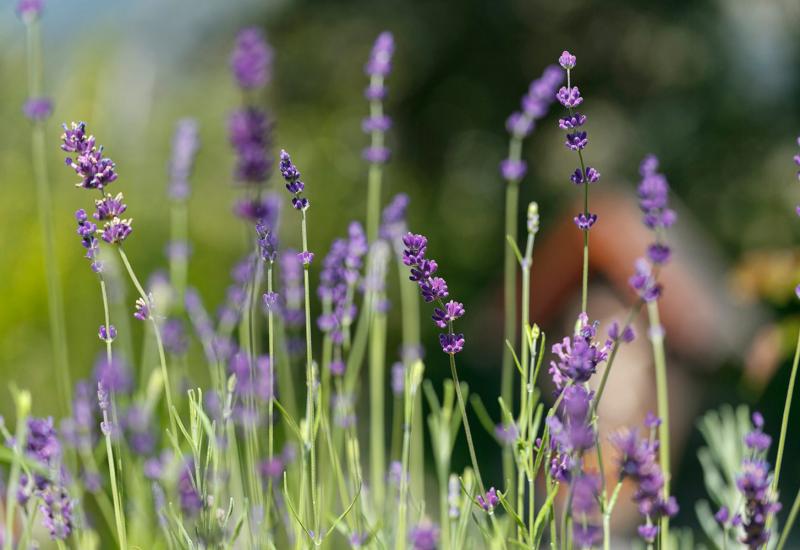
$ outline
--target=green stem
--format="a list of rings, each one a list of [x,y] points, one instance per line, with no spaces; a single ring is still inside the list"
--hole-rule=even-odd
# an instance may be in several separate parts
[[[13,449],[14,455],[6,491],[5,518],[5,535],[3,550],[13,550],[14,517],[17,504],[17,496],[23,457],[22,453],[27,441],[27,421],[31,406],[31,397],[27,391],[17,391],[12,388],[12,393],[16,407],[16,426]]]
[[[797,516],[800,511],[800,489],[795,498],[791,509],[785,525],[782,530],[776,549],[777,550],[782,550],[788,539],[790,533],[796,520]]]
[[[156,339],[167,407],[170,426],[173,434],[177,437],[178,433],[174,416],[177,412],[172,401],[172,392],[164,349],[160,329],[152,311],[153,304],[140,282],[132,268],[127,256],[121,246],[117,246],[118,253],[126,269],[133,284],[140,296],[151,309],[149,317],[153,328]]]
[[[273,423],[275,384],[274,367],[275,363],[274,348],[274,316],[271,306],[267,311],[268,323],[268,353],[272,372],[270,376],[270,384],[268,406],[268,459],[271,464],[274,454],[274,428]],[[271,475],[268,482],[266,507],[265,516],[266,520],[270,525],[270,514],[273,494],[272,481]],[[273,291],[273,262],[270,262],[267,273],[267,290],[270,295]]]
[[[373,243],[377,240],[378,236],[380,213],[381,192],[382,180],[382,165],[377,163],[371,163],[369,167],[367,199],[367,210],[366,214],[367,224],[367,237],[369,243]],[[383,116],[383,104],[381,100],[378,99],[370,101],[370,118],[379,118]],[[384,132],[377,130],[371,131],[371,147],[376,148],[384,147]],[[371,77],[370,86],[377,88],[383,86],[384,77],[380,75],[375,75]]]
[[[386,447],[383,435],[385,430],[385,369],[386,327],[386,315],[376,310],[373,317],[373,325],[370,338],[370,375],[369,379],[370,389],[370,458],[371,486],[374,505],[379,514],[383,509],[385,478],[384,468]]]
[[[403,442],[402,446],[400,490],[398,512],[395,548],[397,550],[404,550],[406,547],[406,535],[408,488],[408,481],[410,445],[410,441],[412,428],[411,424],[413,419],[413,408],[415,393],[413,385],[414,383],[414,374],[411,369],[406,369],[404,391],[404,413]]]
[[[658,413],[661,420],[659,427],[659,460],[664,476],[664,497],[665,501],[669,498],[671,481],[670,456],[669,406],[666,367],[666,359],[664,343],[664,332],[660,321],[657,301],[650,301],[647,306],[655,367]],[[669,540],[669,517],[665,515],[661,520],[660,535],[663,549]]]
[[[46,141],[43,121],[34,121],[32,131],[32,159],[36,191],[37,203],[43,246],[50,332],[54,348],[53,367],[62,413],[69,413],[71,406],[71,380],[69,366],[63,294],[59,277],[53,225],[53,213],[46,161]],[[28,86],[28,98],[36,98],[40,96],[42,88],[42,62],[40,28],[38,18],[27,22]]]
[[[516,262],[513,250],[510,245],[505,245],[504,250],[504,340],[508,342],[515,348],[517,329],[517,301]],[[507,183],[505,195],[505,234],[516,241],[518,223],[517,218],[519,194],[519,180],[512,180]],[[506,405],[513,408],[513,377],[514,371],[513,360],[510,349],[504,345],[501,375],[501,395]],[[512,479],[514,470],[512,450],[506,445],[503,449],[503,473],[504,479]],[[521,153],[521,140],[511,140],[509,158],[513,160],[519,160]],[[513,500],[513,494],[508,496]]]
[[[604,550],[610,550],[611,534],[610,524],[611,516],[620,492],[622,485],[621,479],[616,485],[611,497],[611,498],[605,508],[603,516],[603,540]]]
[[[484,494],[485,490],[479,468],[466,410],[465,404],[461,390],[460,383],[455,363],[454,354],[449,354],[451,374],[453,381],[459,405],[468,446],[473,469],[478,483],[479,494]]]
[[[795,351],[788,385],[783,414],[774,474],[772,485],[772,492],[777,498],[778,492],[779,480],[781,469],[786,437],[788,429],[788,423],[798,367],[800,360],[800,331],[798,331],[798,337]]]

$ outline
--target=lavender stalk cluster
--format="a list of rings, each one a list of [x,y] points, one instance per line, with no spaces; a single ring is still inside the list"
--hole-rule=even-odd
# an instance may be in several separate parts
[[[448,285],[444,279],[435,275],[439,266],[435,260],[426,258],[428,239],[423,235],[408,233],[403,238],[404,249],[402,259],[403,263],[411,268],[410,279],[418,284],[423,300],[428,303],[437,303],[432,318],[436,326],[441,329],[447,329],[447,332],[439,335],[440,346],[446,354],[453,355],[462,351],[465,342],[464,335],[453,331],[453,322],[462,317],[466,311],[462,303],[451,300],[444,304],[443,299],[449,296]]]
[[[555,95],[563,80],[562,71],[555,65],[548,65],[540,77],[532,81],[526,94],[522,97],[520,110],[512,113],[506,121],[506,129],[514,142],[520,142],[531,134],[535,128],[536,121],[544,117],[555,99]],[[503,178],[509,182],[522,180],[527,171],[527,164],[512,153],[500,163],[500,172]]]
[[[572,85],[571,72],[576,67],[576,57],[568,51],[564,51],[559,58],[559,64],[566,71],[567,85],[560,87],[555,97],[567,111],[567,115],[559,119],[558,127],[567,132],[566,136],[565,145],[568,149],[576,152],[578,156],[580,165],[569,178],[576,185],[586,185],[597,183],[600,179],[600,174],[595,168],[586,165],[583,156],[583,151],[588,143],[588,133],[583,129],[588,117],[576,110],[584,101],[578,87]],[[578,228],[586,232],[597,222],[597,215],[589,212],[587,203],[584,212],[580,213],[573,219]]]
[[[623,430],[612,436],[611,441],[619,453],[619,480],[631,479],[637,486],[633,499],[646,522],[638,527],[638,535],[649,544],[654,543],[659,531],[659,520],[663,517],[673,517],[679,510],[675,497],[664,498],[664,487],[665,479],[657,459],[659,443],[654,437],[655,429],[661,421],[656,417],[649,415],[645,423],[650,433],[650,437],[641,437],[637,429]]]
[[[590,323],[586,313],[581,313],[578,318],[575,334],[571,337],[565,337],[561,342],[552,345],[552,351],[556,356],[556,360],[551,361],[549,371],[558,392],[562,391],[570,384],[580,384],[588,381],[597,370],[599,364],[607,360],[613,341],[609,339],[602,343],[596,341],[599,322]]]
[[[664,174],[658,172],[659,160],[653,155],[648,155],[642,161],[639,168],[641,179],[637,191],[640,209],[643,213],[643,224],[654,233],[655,241],[648,246],[646,257],[637,259],[634,273],[629,280],[630,286],[644,302],[651,302],[657,300],[662,292],[662,287],[657,281],[657,271],[669,261],[672,251],[664,241],[665,231],[675,223],[677,217],[675,211],[669,208],[668,201],[669,184]]]
[[[237,37],[230,64],[235,81],[244,94],[245,100],[244,105],[229,115],[228,126],[229,140],[236,154],[236,163],[234,171],[234,180],[248,188],[248,195],[237,201],[233,211],[242,218],[255,221],[261,217],[261,212],[265,207],[261,192],[272,170],[274,160],[269,150],[272,144],[272,124],[266,112],[253,101],[252,93],[264,88],[271,80],[272,64],[274,55],[261,30],[253,27],[243,29]]]
[[[82,244],[87,250],[87,256],[92,262],[92,269],[99,273],[103,268],[97,260],[98,244],[95,235],[110,244],[121,244],[132,233],[132,220],[120,218],[127,209],[122,193],[114,195],[104,192],[107,187],[117,179],[115,164],[111,159],[103,155],[103,147],[96,145],[95,136],[86,134],[86,124],[72,122],[70,126],[63,124],[63,129],[61,150],[77,155],[64,158],[66,165],[72,168],[81,179],[75,186],[87,189],[97,189],[101,194],[101,198],[95,200],[95,211],[91,217],[104,224],[100,230],[93,222],[89,222],[85,211],[81,209],[76,212],[76,218],[78,222],[78,233],[82,239]]]
[[[595,394],[581,385],[570,385],[564,389],[556,413],[548,418],[547,423],[550,435],[550,474],[553,479],[560,482],[571,482],[577,473],[582,471],[583,463],[582,454],[595,446],[595,428],[589,413],[592,399]]]
[[[391,32],[382,32],[375,41],[365,68],[365,72],[370,78],[370,82],[364,93],[365,97],[370,102],[370,115],[362,121],[362,131],[371,136],[371,145],[365,149],[362,154],[364,159],[373,164],[384,164],[389,160],[390,151],[385,145],[385,134],[391,127],[392,122],[390,117],[384,114],[383,103],[387,96],[387,88],[384,83],[392,68],[392,59],[395,48],[394,40]]]
[[[185,118],[177,122],[172,143],[172,156],[169,166],[169,174],[170,178],[168,192],[169,196],[172,200],[182,202],[187,200],[190,194],[189,179],[192,173],[196,156],[200,145],[199,139],[198,124],[196,120],[191,118]]]
[[[740,493],[743,504],[741,509],[724,506],[715,515],[716,520],[727,528],[732,526],[740,532],[739,541],[748,548],[754,550],[762,547],[769,541],[771,533],[767,526],[768,518],[780,510],[781,506],[771,488],[772,480],[771,468],[766,456],[772,441],[770,436],[763,431],[764,421],[763,417],[758,411],[752,414],[753,429],[745,435],[743,442],[747,451],[741,465],[741,472],[736,479],[736,485]],[[731,516],[731,509],[736,512]]]

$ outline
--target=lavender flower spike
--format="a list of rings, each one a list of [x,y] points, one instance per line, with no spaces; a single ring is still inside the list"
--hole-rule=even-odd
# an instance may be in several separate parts
[[[187,118],[178,120],[172,142],[172,156],[169,167],[170,180],[168,193],[172,200],[181,201],[188,199],[190,193],[189,184],[189,178],[192,172],[195,158],[199,148],[198,125],[196,119]]]
[[[263,33],[260,29],[253,27],[241,29],[237,37],[236,44],[230,62],[232,72],[237,83],[243,90],[250,90],[264,87],[271,79],[272,66],[274,54],[272,49],[266,41]]]
[[[301,179],[301,175],[299,171],[292,161],[290,156],[285,150],[281,150],[280,157],[280,168],[281,174],[285,181],[287,190],[293,195],[292,200],[292,204],[295,209],[305,211],[310,205],[308,199],[303,196],[305,185]]]

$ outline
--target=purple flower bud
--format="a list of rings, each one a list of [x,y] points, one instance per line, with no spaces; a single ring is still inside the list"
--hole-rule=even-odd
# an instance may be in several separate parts
[[[439,338],[442,349],[446,354],[453,355],[462,351],[465,341],[463,334],[440,334]]]
[[[636,529],[639,535],[646,543],[651,544],[655,541],[659,529],[657,525],[641,525]]]
[[[588,231],[596,222],[598,218],[596,214],[591,214],[587,215],[583,213],[579,213],[574,219],[574,222],[579,229],[584,231]]]
[[[559,128],[566,130],[573,130],[585,124],[587,117],[581,113],[575,112],[559,119]]]
[[[521,180],[525,175],[527,171],[527,164],[525,161],[519,160],[506,159],[500,162],[500,170],[503,178],[508,181],[514,181]]]
[[[436,550],[438,546],[439,536],[439,529],[437,525],[426,519],[410,530],[409,539],[414,550]]]
[[[566,70],[570,70],[574,68],[576,64],[576,57],[566,50],[564,50],[560,56],[558,61],[560,66]]]
[[[23,113],[30,121],[41,121],[45,120],[51,116],[53,109],[53,104],[52,99],[45,97],[38,97],[34,98],[30,98],[23,104]]]
[[[503,424],[505,423],[495,425],[494,434],[495,436],[503,445],[508,446],[513,445],[516,441],[519,435],[519,431],[516,424]]]
[[[135,305],[136,309],[134,315],[135,318],[141,321],[145,321],[150,318],[151,314],[150,304],[152,301],[152,297],[149,297],[147,302],[141,297],[136,300]]]
[[[570,180],[577,185],[585,183],[596,183],[600,178],[600,173],[595,169],[588,166],[586,167],[585,178],[583,173],[580,168],[576,169],[574,173],[570,176]]]
[[[40,17],[43,10],[44,4],[44,0],[19,0],[16,6],[16,11],[19,17],[24,21],[28,22]]]
[[[127,207],[123,202],[123,193],[119,193],[113,197],[109,194],[106,194],[103,199],[95,200],[96,211],[93,215],[94,218],[100,221],[107,220],[112,220],[126,211]]]
[[[379,146],[371,146],[366,148],[362,152],[362,157],[367,161],[374,164],[384,164],[389,161],[390,151],[388,148]]]
[[[405,365],[401,362],[396,362],[392,365],[391,372],[391,387],[392,391],[395,396],[400,396],[403,394],[405,385]]]
[[[499,503],[499,499],[495,488],[491,487],[484,496],[478,495],[477,498],[478,503],[484,510],[488,512],[494,509]]]
[[[728,521],[730,517],[730,513],[728,508],[726,506],[722,506],[714,515],[715,520],[719,523],[724,526]]]
[[[647,258],[655,265],[662,265],[668,262],[671,255],[671,250],[669,246],[659,243],[654,243],[649,246],[647,250]]]
[[[386,77],[391,70],[391,62],[395,47],[393,37],[390,32],[384,31],[377,38],[374,44],[368,61],[365,67],[366,74],[372,77]]]
[[[312,263],[314,256],[313,252],[306,251],[298,253],[297,257],[301,262],[304,266],[308,266]]]
[[[346,367],[345,363],[341,360],[332,360],[329,366],[331,373],[335,376],[341,376],[344,374]]]
[[[365,133],[378,132],[387,132],[392,126],[391,118],[385,115],[376,115],[362,119],[362,129]]]
[[[577,131],[571,134],[567,134],[565,143],[566,147],[574,151],[578,151],[584,149],[588,143],[587,132],[583,131],[579,132]]]
[[[583,99],[577,86],[569,88],[562,86],[557,93],[556,98],[565,108],[571,109],[583,104]]]
[[[658,427],[662,423],[662,419],[654,414],[651,410],[647,412],[644,422],[645,427],[652,430]]]
[[[101,341],[110,342],[114,340],[117,336],[117,332],[116,328],[112,325],[107,326],[105,325],[100,325],[98,333],[98,336]]]
[[[303,210],[308,209],[309,203],[307,199],[300,196],[304,189],[305,183],[300,179],[301,175],[299,171],[292,161],[290,156],[285,150],[281,150],[280,157],[280,171],[282,176],[286,182],[286,189],[293,195],[292,202],[294,209]]]
[[[172,142],[172,155],[169,168],[170,181],[168,191],[169,196],[172,200],[183,201],[189,197],[189,178],[192,172],[195,157],[199,148],[198,127],[197,121],[187,117],[177,122]]]
[[[275,312],[278,311],[279,299],[279,295],[275,292],[268,292],[263,294],[263,302],[265,307],[267,311]]]
[[[235,47],[230,61],[231,69],[238,85],[245,90],[260,88],[266,85],[271,79],[273,52],[271,48],[266,42],[261,30],[254,27],[241,29],[237,37]]]
[[[438,308],[434,308],[434,312],[432,317],[436,325],[440,328],[446,328],[451,323],[464,315],[465,311],[462,303],[453,301],[452,300],[445,304],[445,309]]]
[[[620,335],[619,328],[619,323],[615,320],[610,326],[608,332],[608,338],[613,342],[620,341],[626,343],[632,342],[635,338],[635,334],[632,326],[628,325],[625,326]]]
[[[106,242],[110,244],[120,244],[132,233],[132,219],[126,219],[114,218],[110,221],[105,223],[100,237]]]

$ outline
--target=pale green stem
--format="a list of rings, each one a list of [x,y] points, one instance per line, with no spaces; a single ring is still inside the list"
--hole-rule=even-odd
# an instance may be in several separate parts
[[[611,550],[611,533],[610,524],[611,516],[620,492],[622,485],[621,479],[616,485],[611,497],[603,513],[603,538],[604,550]]]
[[[188,262],[187,254],[179,254],[171,253],[169,260],[169,269],[171,284],[176,291],[177,295],[177,304],[178,310],[182,312],[184,309],[184,297],[187,284]],[[187,239],[188,215],[186,202],[183,200],[177,200],[172,202],[171,207],[171,234],[170,238],[172,244],[180,243],[185,246]]]
[[[271,373],[268,406],[268,459],[271,463],[274,455],[274,428],[273,424],[275,379],[274,332],[274,316],[272,308],[268,308],[267,316],[268,318],[268,352],[270,363]],[[266,521],[270,523],[270,514],[273,495],[272,478],[271,475],[268,483],[266,509],[265,513]],[[270,295],[273,291],[273,262],[270,262],[267,273],[267,290]]]
[[[385,440],[383,436],[385,429],[385,381],[386,317],[384,313],[376,311],[373,316],[373,324],[370,337],[370,428],[371,432],[370,441],[370,458],[371,486],[374,505],[379,512],[383,510],[385,479]]]
[[[504,340],[510,343],[513,349],[516,341],[517,305],[516,260],[511,246],[507,244],[504,248]],[[516,241],[518,223],[517,219],[519,194],[519,180],[512,180],[507,183],[505,194],[505,234]],[[504,345],[502,359],[501,382],[501,395],[505,403],[509,406],[513,406],[513,381],[514,369],[513,360],[510,349]],[[505,446],[503,450],[503,479],[511,479],[514,474],[514,461],[511,447]],[[512,140],[510,145],[509,158],[518,161],[521,156],[521,140]],[[513,495],[508,496],[513,499]]]
[[[367,211],[366,215],[367,223],[367,234],[368,242],[373,243],[377,240],[379,227],[382,179],[382,168],[381,164],[375,163],[371,163],[369,167],[367,197]],[[383,105],[381,100],[370,101],[370,117],[377,118],[383,116]],[[377,130],[371,131],[371,147],[383,147],[384,143],[384,132]],[[383,85],[384,76],[378,75],[371,76],[370,85],[374,87],[379,87]]]
[[[27,421],[31,406],[30,393],[24,392],[14,392],[14,399],[16,407],[16,427],[14,441],[14,456],[11,468],[6,492],[4,542],[3,550],[13,550],[14,517],[17,504],[17,495],[23,458],[22,453],[27,441]]]
[[[669,499],[671,479],[670,458],[669,407],[666,367],[666,359],[664,343],[664,331],[660,321],[657,301],[650,301],[647,306],[655,367],[658,414],[661,420],[659,427],[659,460],[664,476],[664,500]],[[669,542],[669,517],[665,515],[661,520],[660,536],[662,541],[662,547]]]
[[[797,516],[800,511],[800,490],[798,490],[788,517],[786,523],[783,528],[777,546],[777,550],[782,550],[788,539],[790,533],[796,520]]]
[[[42,233],[50,331],[54,349],[53,366],[62,413],[69,413],[71,406],[71,379],[69,370],[68,349],[64,311],[63,293],[59,276],[53,224],[53,214],[46,162],[46,142],[43,121],[34,121],[32,129],[32,156],[38,211]],[[28,88],[28,98],[40,97],[42,89],[42,62],[40,28],[37,17],[27,23]]]
[[[173,434],[177,437],[178,434],[174,417],[177,413],[172,401],[172,391],[162,339],[159,326],[151,310],[149,317],[155,334],[161,370],[164,383],[164,389],[170,425]],[[126,269],[133,284],[140,296],[151,309],[153,307],[152,302],[139,281],[132,268],[127,256],[121,246],[117,246],[118,253]]]
[[[449,354],[451,374],[453,380],[461,414],[471,460],[477,482],[478,482],[479,494],[484,494],[485,490],[479,468],[476,454],[472,437],[465,404],[461,390],[460,383],[455,363],[454,354]]]
[[[791,406],[800,356],[800,331],[798,331],[798,337],[789,380],[781,425],[775,469],[772,484],[772,493],[777,499],[779,484],[779,480],[781,469],[787,432]],[[767,527],[771,522],[772,514],[769,515]]]
[[[407,502],[408,498],[408,481],[410,446],[410,440],[412,428],[414,395],[413,388],[414,383],[412,369],[406,369],[405,375],[404,394],[404,415],[403,438],[401,462],[402,466],[401,468],[400,491],[396,535],[395,550],[404,550],[406,546]]]

